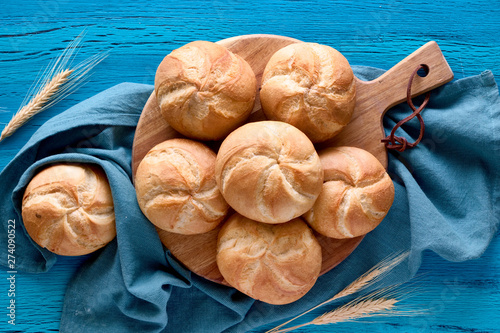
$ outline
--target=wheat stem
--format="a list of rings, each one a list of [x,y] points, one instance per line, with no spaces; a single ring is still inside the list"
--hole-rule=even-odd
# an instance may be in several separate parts
[[[405,288],[401,288],[401,285],[393,285],[375,291],[365,296],[360,296],[344,305],[317,317],[309,322],[295,326],[273,331],[279,333],[289,332],[304,326],[313,325],[323,325],[354,321],[371,317],[380,316],[410,316],[427,314],[429,310],[413,310],[409,309],[401,310],[396,310],[396,305],[408,297],[412,291]]]
[[[276,331],[278,333],[290,332],[298,328],[310,325],[324,325],[357,320],[363,318],[378,316],[386,316],[399,313],[393,310],[399,301],[396,299],[376,298],[378,299],[366,299],[349,303],[317,317],[310,322],[285,329]]]
[[[107,53],[95,55],[70,68],[73,58],[78,52],[78,47],[85,33],[82,33],[71,42],[63,51],[59,57],[51,61],[49,65],[35,80],[22,103],[20,108],[3,130],[0,135],[0,142],[12,134],[35,115],[43,111],[57,103],[75,91],[85,83],[84,77],[88,75],[89,71],[107,57]]]
[[[396,310],[396,305],[408,297],[411,291],[401,288],[401,285],[393,285],[373,292],[367,295],[359,297],[342,306],[317,317],[311,321],[303,324],[274,331],[276,333],[290,332],[298,328],[310,325],[323,325],[354,321],[371,317],[380,316],[405,316],[422,315],[428,313],[428,310],[413,310],[409,309],[401,310]]]
[[[11,135],[19,128],[35,115],[44,110],[44,106],[57,92],[60,87],[67,81],[73,70],[65,70],[55,75],[29,102],[29,103],[24,106],[14,115],[12,119],[3,130],[0,136],[0,141]]]
[[[267,331],[266,333],[277,333],[280,328],[308,313],[322,306],[344,297],[351,295],[367,287],[372,285],[388,274],[387,273],[403,261],[409,256],[409,252],[407,251],[402,253],[393,255],[386,258],[366,272],[342,290],[331,298],[317,305],[293,318]]]
[[[345,288],[333,297],[322,304],[325,304],[337,299],[353,294],[367,287],[372,285],[386,276],[388,272],[389,272],[403,261],[409,256],[409,251],[398,254],[391,256],[385,259],[366,272]]]
[[[398,301],[397,299],[386,299],[382,298],[380,299],[370,299],[349,305],[349,304],[338,308],[330,312],[324,314],[314,319],[310,324],[319,325],[350,321],[370,317],[376,315],[389,315],[395,313],[392,311]]]

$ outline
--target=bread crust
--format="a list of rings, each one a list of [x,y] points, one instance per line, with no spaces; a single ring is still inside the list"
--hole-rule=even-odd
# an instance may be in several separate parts
[[[236,213],[229,218],[219,233],[216,261],[220,271],[226,281],[235,288],[253,298],[271,304],[285,304],[293,302],[305,295],[312,287],[318,278],[321,268],[322,258],[321,247],[311,231],[304,221],[298,218],[286,223],[274,225],[257,222]]]
[[[93,252],[109,243],[116,235],[114,208],[111,190],[106,175],[99,167],[93,165],[59,164],[46,168],[34,176],[25,190],[22,205],[22,216],[24,225],[32,240],[42,247],[56,254],[68,256],[78,256]]]
[[[135,179],[136,194],[139,205],[146,217],[156,226],[167,231],[183,234],[195,234],[207,232],[215,228],[225,217],[229,208],[217,187],[214,173],[216,154],[202,143],[187,139],[170,139],[155,146],[148,152],[138,167]]]
[[[301,130],[314,142],[320,142],[330,139],[340,132],[349,122],[354,110],[356,89],[355,78],[347,59],[338,51],[328,46],[315,43],[295,43],[278,50],[271,58],[265,68],[263,75],[260,96],[261,105],[268,119],[282,121],[292,124]]]
[[[267,223],[283,223],[301,215],[311,208],[321,189],[323,177],[322,165],[312,143],[301,131],[286,123],[273,121],[261,121],[247,124],[232,132],[223,142],[217,155],[216,168],[215,174],[218,186],[227,202],[239,213],[251,219]]]
[[[175,130],[188,137],[201,140],[218,140],[223,138],[247,119],[253,108],[257,87],[255,75],[249,64],[239,56],[234,54],[222,46],[215,43],[204,41],[194,41],[175,50],[165,57],[157,69],[155,80],[155,91],[158,103],[163,117]]]
[[[322,190],[312,209],[303,216],[310,226],[318,232],[326,236],[340,239],[357,237],[365,234],[377,227],[387,214],[394,200],[394,186],[391,179],[379,161],[367,151],[359,148],[342,146],[330,148],[320,151],[319,155],[324,169],[324,182]]]

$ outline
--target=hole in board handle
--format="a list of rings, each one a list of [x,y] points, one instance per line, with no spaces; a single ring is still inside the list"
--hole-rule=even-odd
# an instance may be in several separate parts
[[[417,75],[421,77],[426,77],[428,75],[429,71],[429,67],[425,64],[420,64],[420,68],[421,67],[417,72]]]

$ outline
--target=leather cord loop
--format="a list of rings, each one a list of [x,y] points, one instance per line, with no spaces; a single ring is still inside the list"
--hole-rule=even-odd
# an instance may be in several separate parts
[[[393,149],[402,152],[409,148],[413,148],[420,142],[423,137],[425,129],[424,121],[420,113],[421,113],[428,103],[430,98],[430,92],[426,92],[425,98],[422,104],[417,108],[414,105],[411,96],[411,89],[414,77],[420,69],[427,69],[427,66],[423,65],[419,65],[414,71],[411,75],[409,81],[407,89],[407,103],[414,112],[400,121],[396,124],[389,135],[385,138],[381,140],[385,145],[386,149]],[[419,120],[420,126],[420,133],[418,138],[412,143],[408,142],[406,138],[397,136],[395,134],[396,130],[404,124],[409,121],[415,117]]]

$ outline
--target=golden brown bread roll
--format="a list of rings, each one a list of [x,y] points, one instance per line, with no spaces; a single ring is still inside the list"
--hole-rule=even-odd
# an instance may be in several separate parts
[[[255,74],[247,62],[220,45],[205,41],[196,41],[185,45],[166,56],[160,64],[157,70],[155,80],[155,89],[157,100],[163,116],[172,127],[183,135],[200,140],[216,140],[221,139],[234,129],[243,123],[252,111],[257,90]]]
[[[274,225],[257,222],[244,217],[236,213],[230,217],[219,232],[216,259],[218,267],[223,277],[230,285],[249,296],[270,304],[286,304],[295,301],[303,296],[312,288],[318,277],[321,269],[322,259],[321,247],[306,223],[299,218],[286,223]]]
[[[311,208],[320,192],[322,186],[323,174],[321,163],[312,143],[301,131],[290,125],[282,122],[268,121],[261,121],[247,124],[232,132],[223,142],[217,155],[216,168],[216,177],[217,183],[224,197],[231,207],[244,216],[261,222],[272,223],[283,223],[301,215]]]
[[[328,46],[314,43],[295,43],[282,48],[273,55],[266,66],[263,75],[260,96],[261,105],[268,119],[283,121],[292,124],[301,130],[314,142],[322,142],[338,134],[342,128],[349,123],[355,106],[355,79],[351,67],[343,55],[336,50]]]
[[[91,165],[70,165],[60,164],[48,167],[34,176],[25,190],[22,205],[22,216],[24,225],[31,238],[39,245],[56,254],[70,256],[76,256],[90,253],[104,246],[112,240],[116,235],[114,208],[112,194],[105,174],[99,167]]]
[[[321,151],[319,155],[324,168],[324,181],[323,188],[312,209],[303,216],[312,228],[326,236],[339,239],[357,237],[365,234],[376,228],[389,211],[394,199],[394,186],[391,179],[380,162],[369,152],[359,148],[351,147],[334,147]]]
[[[135,179],[135,185],[138,202],[141,209],[147,218],[156,226],[167,231],[183,234],[195,234],[207,232],[215,228],[225,217],[229,208],[217,187],[214,175],[214,170],[216,154],[202,143],[186,139],[170,139],[157,145],[150,150],[138,166]]]

